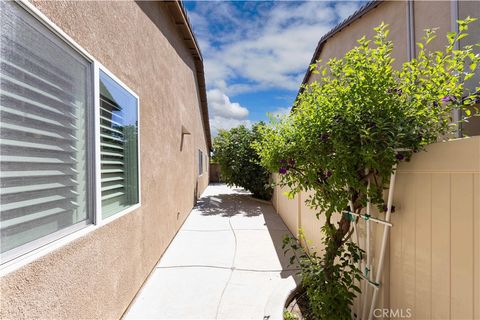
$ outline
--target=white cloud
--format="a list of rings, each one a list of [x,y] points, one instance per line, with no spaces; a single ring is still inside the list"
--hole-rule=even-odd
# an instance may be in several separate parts
[[[247,108],[242,107],[239,103],[232,103],[227,95],[224,94],[221,90],[217,89],[213,89],[207,91],[207,96],[209,107],[210,112],[212,117],[219,116],[224,118],[239,119],[245,119],[248,115],[249,112]]]
[[[231,102],[230,98],[219,89],[212,89],[207,91],[207,95],[209,106],[210,125],[212,134],[215,137],[221,129],[227,130],[240,125],[244,125],[248,127],[251,125],[251,121],[247,119],[249,113],[248,109],[235,102]],[[225,84],[219,83],[220,87]]]
[[[247,119],[236,119],[226,118],[218,116],[214,116],[216,117],[210,118],[210,125],[212,136],[215,137],[218,133],[218,131],[222,129],[224,130],[228,130],[232,128],[237,127],[241,125],[246,125],[244,126],[249,127],[252,125],[252,121],[251,121]]]
[[[362,4],[361,2],[352,3],[348,2],[340,2],[335,5],[335,9],[336,13],[339,17],[340,20],[343,20],[347,18],[357,10],[359,9]]]
[[[210,126],[214,137],[220,129],[228,129],[241,125],[251,126],[252,122],[248,120],[249,110],[236,102],[232,102],[229,97],[242,93],[258,91],[274,88],[296,91],[299,87],[319,39],[336,24],[358,9],[362,2],[343,2],[335,3],[324,1],[290,2],[246,2],[238,6],[229,1],[196,2],[195,9],[190,11],[189,15],[203,54],[208,92],[207,92],[210,115]],[[290,108],[282,107],[274,110],[272,115],[281,115],[289,112]]]
[[[270,6],[266,4],[249,4],[255,13],[246,20],[241,11],[230,2],[215,2],[199,2],[193,14],[192,22],[201,42],[204,53],[207,84],[209,88],[219,88],[228,95],[271,88],[297,90],[305,73],[317,43],[321,36],[327,32],[337,23],[351,14],[360,6],[362,2],[342,2],[335,4],[324,1],[296,2],[277,2]],[[218,83],[229,84],[218,87]],[[213,28],[208,29],[208,22]],[[242,10],[249,10],[247,6]]]

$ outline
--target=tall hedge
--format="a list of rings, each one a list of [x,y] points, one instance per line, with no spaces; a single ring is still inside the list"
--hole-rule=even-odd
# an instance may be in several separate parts
[[[221,168],[221,179],[229,185],[242,187],[253,193],[254,197],[266,200],[270,200],[273,190],[269,184],[269,179],[270,175],[269,171],[259,164],[259,157],[256,151],[252,148],[252,143],[260,139],[259,127],[263,125],[262,123],[257,123],[250,129],[242,125],[238,127],[228,130],[221,130],[218,135],[214,138],[213,147],[214,151],[213,160],[219,163]]]

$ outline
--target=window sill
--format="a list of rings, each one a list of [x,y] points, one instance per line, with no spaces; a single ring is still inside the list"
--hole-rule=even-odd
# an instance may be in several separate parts
[[[103,227],[112,222],[140,208],[142,203],[138,203],[126,209],[103,220],[97,224],[88,224],[80,229],[61,237],[51,241],[46,244],[39,247],[2,264],[0,267],[0,277],[2,277],[50,253],[65,246],[78,239],[96,230]]]

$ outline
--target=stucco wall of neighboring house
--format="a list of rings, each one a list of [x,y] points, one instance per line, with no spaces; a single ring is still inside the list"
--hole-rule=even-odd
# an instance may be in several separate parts
[[[377,308],[390,308],[394,310],[402,310],[404,316],[409,308],[413,319],[480,319],[480,136],[429,145],[426,151],[414,155],[410,162],[404,162],[399,165],[395,187],[394,200],[395,211],[392,215],[392,226],[386,256]],[[316,211],[307,207],[302,201],[308,197],[308,192],[297,195],[296,200],[289,200],[277,186],[275,192],[278,199],[273,200],[275,207],[289,228],[295,234],[297,228],[302,228],[312,250],[321,251],[323,247],[320,228],[325,221],[323,214],[316,218]],[[376,272],[384,227],[371,222],[371,245],[373,276]],[[359,223],[359,243],[365,249],[365,224],[362,219]],[[360,315],[360,304],[357,299],[353,311]],[[384,219],[384,215],[374,211],[373,216]],[[370,302],[372,291],[371,287],[367,296]],[[299,218],[301,223],[297,224]]]
[[[35,5],[48,17],[134,91],[140,96],[141,168],[141,185],[142,207],[2,277],[0,290],[1,294],[0,319],[40,318],[45,319],[115,319],[121,316],[187,216],[195,201],[195,193],[200,194],[208,183],[208,172],[198,178],[198,148],[207,154],[207,146],[201,117],[194,61],[169,15],[166,4],[150,2],[120,2],[34,1]],[[185,136],[182,152],[180,148],[182,125],[192,134]]]
[[[324,63],[331,58],[343,56],[349,50],[355,47],[358,39],[365,35],[370,38],[375,34],[374,28],[384,22],[389,25],[390,33],[390,38],[394,44],[394,48],[392,55],[395,59],[395,65],[400,66],[399,62],[407,60],[407,45],[406,2],[402,1],[387,1],[380,4],[374,9],[369,12],[364,16],[354,21],[345,29],[337,33],[327,40],[324,44],[319,57]],[[316,74],[312,74],[308,81],[310,83],[318,79],[320,75]]]
[[[461,45],[467,45],[476,44],[480,43],[480,3],[477,1],[459,1],[459,18],[463,19],[469,16],[472,17],[478,18],[478,20],[470,24],[468,32],[469,36],[461,40]],[[480,135],[480,117],[469,118],[469,122],[462,124],[462,126],[464,133],[471,136],[476,135]],[[471,90],[476,90],[476,88],[480,87],[480,65],[477,65],[476,71],[476,75],[467,82],[467,87]],[[477,104],[476,108],[480,108],[480,104]]]
[[[480,43],[480,3],[477,1],[459,1],[459,18],[464,19],[469,16],[479,19],[476,21],[471,23],[467,32],[469,35],[468,37],[461,40],[461,45],[467,45],[476,44]],[[480,86],[480,66],[477,64],[477,72],[475,76],[468,82],[468,88],[473,89]],[[478,130],[478,134],[480,134],[480,123],[477,128]]]
[[[375,33],[373,29],[383,22],[389,25],[390,34],[389,39],[393,42],[394,48],[391,56],[395,59],[394,66],[400,67],[402,63],[408,60],[409,53],[407,1],[383,1],[378,6],[352,22],[342,30],[336,33],[324,43],[320,53],[319,59],[325,62],[334,57],[341,57],[349,50],[358,45],[357,40],[365,35],[369,38],[373,37]],[[432,50],[442,50],[446,44],[446,33],[450,31],[451,27],[451,6],[449,1],[413,1],[413,17],[414,37],[413,42],[416,48],[416,42],[422,41],[422,38],[425,33],[424,29],[431,28],[438,28],[437,32],[438,37],[429,44],[428,48]],[[460,6],[462,12],[468,11],[476,12],[472,8],[479,5],[470,1]],[[307,80],[310,83],[319,78],[319,75],[313,75]],[[478,38],[478,36],[473,35],[472,38]]]
[[[436,28],[437,38],[430,43],[427,48],[434,50],[443,50],[447,44],[446,34],[451,31],[451,5],[450,1],[435,1],[431,2],[419,1],[414,1],[414,14],[415,42],[421,42],[422,38],[425,34],[425,29]]]

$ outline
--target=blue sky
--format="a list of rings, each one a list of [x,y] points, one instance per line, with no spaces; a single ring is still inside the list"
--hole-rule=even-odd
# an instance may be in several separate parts
[[[216,135],[219,129],[229,129],[241,124],[250,125],[254,122],[268,119],[267,113],[282,114],[288,112],[293,103],[302,80],[320,37],[360,7],[362,2],[337,1],[220,1],[184,1],[204,58],[210,121],[212,134]]]

